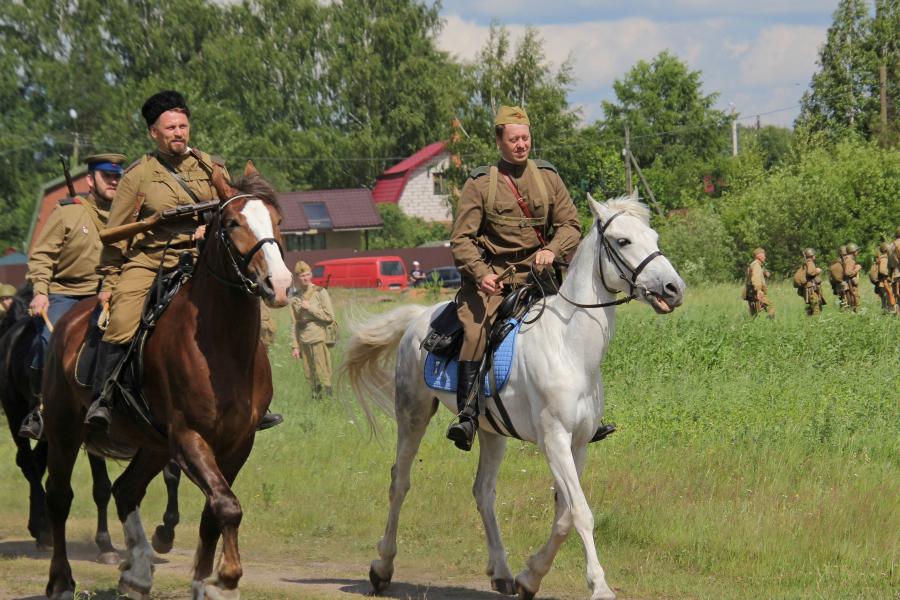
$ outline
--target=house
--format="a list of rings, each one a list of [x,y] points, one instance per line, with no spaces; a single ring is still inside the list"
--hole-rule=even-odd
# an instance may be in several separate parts
[[[451,224],[453,218],[449,198],[449,191],[443,173],[450,165],[452,159],[445,142],[436,142],[425,147],[387,170],[377,178],[372,194],[375,203],[396,203],[404,214],[421,218],[426,221]]]
[[[279,193],[277,197],[282,210],[283,218],[281,229],[287,251],[301,251],[333,249],[348,249],[359,250],[368,248],[368,231],[382,229],[383,222],[373,202],[372,192],[367,189],[354,189],[317,190]]]

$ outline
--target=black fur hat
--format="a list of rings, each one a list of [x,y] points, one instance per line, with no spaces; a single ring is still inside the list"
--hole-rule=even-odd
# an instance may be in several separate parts
[[[162,113],[170,110],[177,109],[183,110],[186,115],[190,117],[190,112],[185,99],[179,92],[171,90],[165,90],[157,93],[152,96],[146,101],[142,107],[141,112],[147,124],[148,128],[154,124]]]

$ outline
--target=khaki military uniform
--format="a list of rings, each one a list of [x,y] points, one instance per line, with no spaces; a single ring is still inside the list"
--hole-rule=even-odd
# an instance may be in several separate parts
[[[802,287],[804,299],[807,305],[807,315],[820,315],[823,298],[821,287],[821,269],[815,265],[814,259],[807,259],[802,267],[805,275],[805,283]]]
[[[260,301],[260,339],[265,346],[270,346],[275,340],[277,328],[270,309],[264,302]]]
[[[490,327],[503,296],[488,296],[478,289],[482,278],[490,273],[501,274],[510,264],[516,268],[515,274],[506,284],[522,284],[528,279],[532,255],[543,247],[532,225],[537,224],[547,242],[544,248],[551,250],[556,258],[563,258],[577,247],[581,233],[577,211],[564,184],[553,166],[544,161],[529,161],[528,165],[512,165],[501,160],[496,164],[497,176],[492,176],[490,167],[482,167],[472,172],[462,191],[451,236],[451,252],[463,275],[463,284],[457,297],[458,314],[464,329],[464,338],[460,355],[461,361],[477,361],[483,356]],[[504,175],[508,176],[532,213],[532,221],[525,217]],[[489,206],[492,180],[494,189],[493,207]]]
[[[165,254],[164,269],[173,269],[177,264],[179,254],[186,251],[197,252],[190,238],[200,223],[198,216],[160,223],[151,230],[137,235],[129,241],[104,247],[98,272],[104,276],[102,291],[111,291],[110,319],[103,341],[120,344],[130,341],[137,331],[146,294],[157,274],[167,243],[170,250]],[[201,202],[218,199],[212,183],[213,160],[207,153],[199,152],[202,162],[190,153],[180,156],[148,154],[128,169],[119,184],[108,222],[110,228],[158,215],[167,209],[195,202],[159,160],[165,160],[178,174]]]
[[[746,300],[747,300],[751,317],[755,317],[764,310],[769,318],[774,318],[776,310],[767,297],[767,280],[769,276],[769,272],[764,269],[763,265],[758,259],[754,259],[748,267],[745,285],[746,285]]]
[[[55,294],[71,296],[88,296],[96,294],[101,277],[96,271],[102,248],[99,233],[105,226],[109,217],[110,203],[92,194],[61,202],[52,212],[31,252],[28,263],[27,279],[32,285],[34,293],[46,295]]]
[[[891,270],[889,264],[889,258],[887,253],[877,252],[875,260],[878,281],[875,286],[876,290],[881,300],[883,310],[887,312],[894,312],[896,309],[897,297],[893,294],[891,276]]]
[[[326,327],[335,321],[335,315],[330,296],[325,289],[311,284],[299,297],[292,297],[291,304],[293,349],[299,350],[307,380],[317,396],[323,389],[332,387],[332,363],[330,350],[326,343]],[[309,301],[309,307],[305,309],[300,306],[303,299]]]
[[[889,251],[888,260],[891,273],[891,286],[894,299],[896,303],[900,303],[900,236],[892,242]]]
[[[853,253],[849,253],[842,258],[842,267],[844,276],[842,289],[843,293],[842,297],[843,305],[851,309],[855,312],[858,308],[860,302],[859,281],[859,273],[862,267],[855,261]]]

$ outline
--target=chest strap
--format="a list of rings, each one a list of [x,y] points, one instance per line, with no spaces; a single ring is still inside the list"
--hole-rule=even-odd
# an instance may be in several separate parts
[[[542,217],[532,217],[523,200],[519,205],[523,215],[516,217],[496,214],[494,210],[499,175],[499,171],[496,165],[491,166],[489,172],[489,185],[488,196],[485,208],[485,217],[487,221],[495,224],[535,228],[539,240],[543,238],[543,233],[538,233],[538,227],[542,230],[546,228],[547,220],[549,199],[544,181],[540,172],[534,161],[528,160],[526,168],[537,184],[539,198],[543,211]],[[514,195],[519,198],[517,190],[513,190]],[[521,208],[524,204],[525,209]]]

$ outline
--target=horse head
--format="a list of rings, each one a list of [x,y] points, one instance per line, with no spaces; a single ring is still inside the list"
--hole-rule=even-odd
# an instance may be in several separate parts
[[[588,195],[589,205],[594,216],[597,235],[597,271],[603,286],[611,293],[621,292],[647,303],[659,314],[670,313],[683,302],[685,284],[669,261],[658,249],[658,234],[649,226],[649,208],[632,197],[620,197],[600,204]]]
[[[225,250],[226,272],[232,271],[224,282],[259,296],[271,307],[281,307],[287,304],[289,291],[292,285],[292,276],[283,259],[283,239],[279,228],[282,218],[280,208],[275,197],[275,191],[261,176],[252,163],[248,161],[242,177],[233,183],[228,181],[221,169],[216,168],[213,177],[213,184],[221,200],[216,221],[208,235],[215,236]]]

